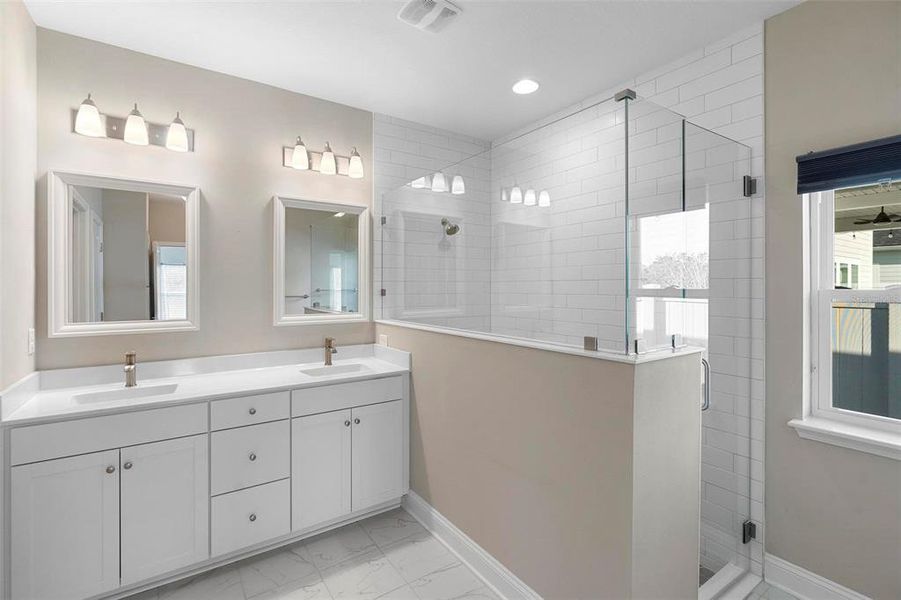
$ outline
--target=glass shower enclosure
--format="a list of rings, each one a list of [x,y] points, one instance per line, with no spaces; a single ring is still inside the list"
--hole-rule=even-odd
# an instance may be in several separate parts
[[[390,322],[468,332],[550,348],[597,348],[597,354],[640,357],[686,345],[701,346],[711,369],[709,380],[698,370],[699,408],[707,391],[710,405],[702,414],[701,550],[698,564],[707,575],[721,571],[718,582],[762,563],[762,546],[745,535],[752,510],[752,480],[762,472],[762,447],[752,447],[752,423],[761,426],[763,304],[762,209],[755,205],[750,148],[692,123],[673,111],[628,93],[583,108],[491,146],[489,150],[452,164],[412,171],[394,188],[376,195],[374,283],[376,318]]]

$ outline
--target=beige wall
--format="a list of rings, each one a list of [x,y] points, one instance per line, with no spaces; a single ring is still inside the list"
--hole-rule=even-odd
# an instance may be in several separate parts
[[[339,344],[372,342],[372,325],[364,324],[318,327],[272,327],[272,216],[271,197],[275,194],[369,205],[372,197],[372,114],[353,108],[52,31],[38,29],[38,232],[37,291],[38,363],[39,369],[118,362],[125,350],[136,349],[140,360],[260,351],[319,345],[327,332],[336,336]],[[201,188],[200,231],[200,332],[61,339],[46,338],[46,174],[48,170],[74,171],[196,185]],[[124,117],[136,101],[147,120],[167,124],[179,110],[188,127],[196,131],[196,152],[181,154],[154,147],[134,147],[120,141],[88,138],[71,133],[71,113],[90,91],[102,112]],[[329,141],[336,153],[347,154],[356,145],[365,159],[366,177],[360,181],[282,168],[280,151],[300,134],[314,150]]]
[[[36,29],[23,4],[17,0],[0,2],[0,390],[34,370],[34,357],[27,353],[28,329],[34,322],[34,197],[36,158]]]
[[[698,396],[699,368],[696,357],[692,357],[694,378],[649,368],[642,372],[638,401],[644,411],[633,418],[633,395],[636,374],[632,365],[379,324],[376,332],[388,335],[390,346],[412,352],[411,488],[546,599],[628,598],[632,592],[632,564],[648,566],[654,548],[674,551],[667,557],[682,570],[683,578],[667,581],[668,570],[649,567],[646,580],[634,584],[646,597],[697,598],[699,426]],[[656,423],[660,431],[666,421],[672,431],[688,432],[686,439],[694,451],[674,450],[669,459],[654,451],[636,454],[639,468],[633,477],[633,427],[649,440]],[[670,518],[689,510],[685,519],[675,519],[685,529],[654,543],[648,529],[638,531],[645,545],[632,554],[633,509],[640,521],[668,525],[660,511]],[[695,475],[686,475],[671,499],[653,487],[661,474],[651,472],[665,462],[673,473],[687,463]],[[640,478],[654,496],[633,505],[633,482]],[[680,422],[677,415],[686,405],[668,401],[681,395],[692,406]],[[653,534],[670,533],[660,528]]]
[[[766,440],[766,551],[874,598],[901,599],[901,462],[799,438],[785,423],[801,414],[802,396],[808,369],[803,357],[802,204],[795,192],[796,172],[795,155],[901,133],[901,2],[832,2],[810,1],[768,20],[766,26],[766,160],[767,296],[766,359],[767,381]]]

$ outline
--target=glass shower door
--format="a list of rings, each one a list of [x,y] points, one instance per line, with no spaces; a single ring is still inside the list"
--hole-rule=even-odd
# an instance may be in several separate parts
[[[701,519],[699,568],[701,584],[720,571],[718,582],[762,563],[762,546],[753,540],[745,541],[745,523],[752,517],[752,505],[762,507],[762,498],[752,498],[753,480],[762,474],[762,447],[752,448],[752,430],[762,429],[762,415],[755,412],[755,394],[762,393],[763,271],[762,213],[755,209],[753,198],[745,196],[745,176],[751,176],[750,148],[687,121],[681,116],[647,101],[631,101],[629,119],[629,192],[628,196],[630,348],[633,352],[664,351],[683,344],[705,348],[703,355],[710,365],[710,406],[702,412]],[[703,374],[699,365],[699,411],[703,396]]]

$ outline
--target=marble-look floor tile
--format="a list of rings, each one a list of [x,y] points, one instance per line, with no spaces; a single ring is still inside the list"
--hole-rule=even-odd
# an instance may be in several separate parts
[[[455,600],[500,600],[499,596],[487,587],[484,587],[467,593],[454,599]]]
[[[250,598],[280,587],[289,583],[313,578],[317,580],[321,579],[318,570],[314,564],[295,552],[280,550],[242,561],[236,565],[238,569],[244,589],[245,597]]]
[[[232,566],[220,568],[199,576],[165,586],[159,589],[158,600],[245,600],[240,574],[236,568]]]
[[[427,532],[427,530],[381,548],[385,555],[397,569],[407,582],[413,582],[431,573],[454,565],[459,563],[458,559],[439,541]]]
[[[292,582],[267,591],[257,596],[247,596],[248,600],[333,600],[331,595],[326,585],[317,572],[315,575],[307,579]]]
[[[458,563],[452,566],[431,573],[411,583],[414,592],[423,600],[453,600],[485,587],[485,583],[463,564]]]
[[[343,562],[335,566],[322,570],[322,575],[328,589],[335,600],[352,599],[357,600],[376,599],[407,584],[402,577],[380,550],[376,549],[368,553]]]
[[[416,534],[427,533],[424,527],[420,524],[403,509],[399,508],[367,519],[360,524],[375,543],[381,547],[391,544]]]
[[[321,570],[332,566],[375,549],[375,544],[363,528],[357,524],[352,524],[313,538],[303,544],[303,548],[295,551],[302,556],[307,555],[312,563]]]
[[[420,600],[410,586],[404,586],[379,597],[378,600]]]

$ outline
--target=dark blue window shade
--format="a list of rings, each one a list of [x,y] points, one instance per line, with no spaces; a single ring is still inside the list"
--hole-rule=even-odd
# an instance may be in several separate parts
[[[798,194],[809,193],[875,183],[883,179],[901,179],[901,135],[818,152],[813,152],[797,157],[798,169],[798,179],[797,190]]]

